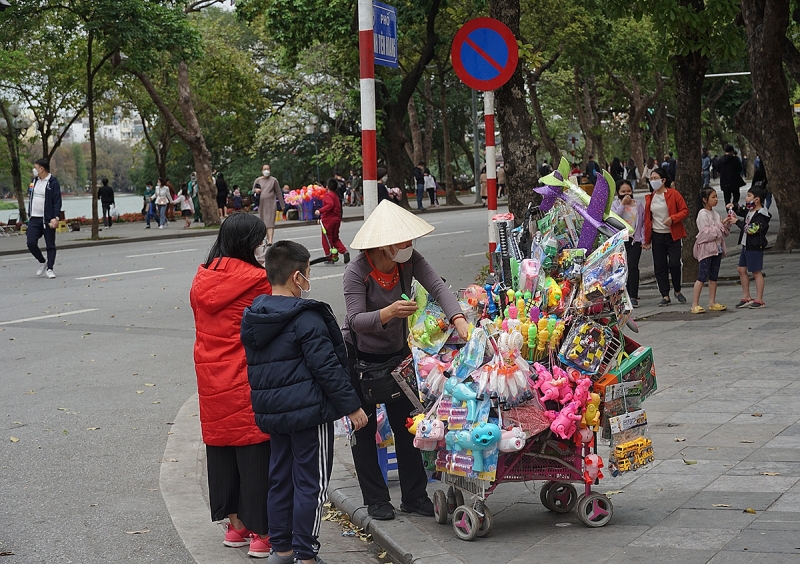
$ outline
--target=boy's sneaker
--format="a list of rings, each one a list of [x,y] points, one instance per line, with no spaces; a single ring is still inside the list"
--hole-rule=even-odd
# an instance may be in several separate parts
[[[760,301],[755,300],[751,302],[750,303],[748,307],[751,309],[756,309],[765,308],[766,306],[764,302],[760,302]]]
[[[294,554],[283,556],[279,555],[273,551],[269,552],[269,557],[266,564],[294,564],[296,561]]]
[[[743,299],[735,306],[737,309],[746,308],[751,304],[753,300],[747,300]]]
[[[237,548],[247,546],[251,541],[250,536],[252,533],[245,528],[238,530],[234,529],[230,523],[227,523],[225,537],[223,543],[225,546]]]
[[[401,511],[409,513],[416,513],[425,516],[433,516],[434,514],[433,503],[427,495],[411,503],[401,503],[400,507]]]
[[[380,520],[391,520],[395,518],[395,513],[394,508],[390,502],[379,502],[368,506],[368,513],[373,519]]]
[[[36,273],[36,276],[39,277],[45,273],[46,267],[46,263],[41,263]]]
[[[51,269],[47,269],[46,272],[46,276],[48,279],[52,279],[56,278],[56,275],[55,275],[53,270]]]
[[[247,555],[252,557],[259,558],[266,558],[270,556],[271,549],[271,545],[269,538],[263,539],[257,534],[253,533],[251,536],[249,548]]]
[[[658,303],[658,307],[663,307],[668,306],[672,303],[671,302],[670,300],[666,298],[662,298],[660,302]]]

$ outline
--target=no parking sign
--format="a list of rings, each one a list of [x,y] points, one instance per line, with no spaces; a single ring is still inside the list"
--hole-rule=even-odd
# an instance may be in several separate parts
[[[518,48],[516,39],[510,29],[504,23],[492,18],[476,18],[463,25],[455,35],[451,50],[451,57],[456,75],[470,88],[482,91],[492,91],[506,83],[514,73],[518,62]]]

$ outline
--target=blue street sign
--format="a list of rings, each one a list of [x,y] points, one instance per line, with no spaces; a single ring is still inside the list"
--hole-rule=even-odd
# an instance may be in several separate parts
[[[374,56],[374,60],[375,64],[394,68],[398,68],[397,11],[395,7],[373,0],[374,17],[373,22]]]

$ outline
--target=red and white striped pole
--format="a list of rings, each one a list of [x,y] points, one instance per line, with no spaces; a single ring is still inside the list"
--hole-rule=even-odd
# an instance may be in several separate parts
[[[485,139],[486,148],[485,152],[487,183],[488,213],[488,229],[489,253],[495,252],[497,245],[496,230],[495,230],[492,219],[497,213],[497,196],[495,139],[494,114],[495,105],[493,91],[486,91],[483,93],[484,99]]]
[[[374,66],[373,9],[372,0],[358,0],[360,75],[362,146],[362,170],[364,205],[364,219],[366,220],[377,206],[377,156]]]

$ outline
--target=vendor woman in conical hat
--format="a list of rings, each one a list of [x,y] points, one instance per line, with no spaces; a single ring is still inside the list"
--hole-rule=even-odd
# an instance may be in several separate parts
[[[364,502],[372,519],[393,520],[395,512],[379,466],[375,441],[376,425],[376,405],[365,402],[354,366],[356,361],[354,343],[358,344],[358,357],[361,361],[378,363],[409,355],[406,326],[408,317],[416,311],[416,303],[401,296],[410,292],[413,277],[417,280],[441,306],[461,337],[467,339],[468,324],[453,293],[422,255],[413,248],[413,241],[432,232],[435,228],[414,214],[384,199],[365,222],[354,238],[351,248],[363,251],[344,269],[343,289],[346,305],[346,321],[343,330],[348,352],[352,383],[362,400],[362,406],[368,416],[368,424],[355,433],[356,440],[352,452]],[[433,505],[426,491],[428,481],[419,451],[413,445],[413,436],[406,428],[405,423],[414,407],[403,395],[399,400],[386,404],[388,419],[393,431],[402,496],[400,506],[401,511],[433,516]]]

